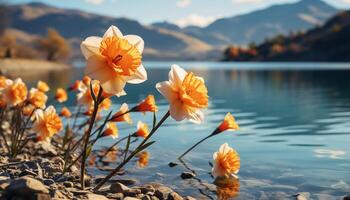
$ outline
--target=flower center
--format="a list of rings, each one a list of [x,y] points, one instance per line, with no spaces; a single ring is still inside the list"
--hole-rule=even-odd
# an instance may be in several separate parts
[[[239,169],[240,165],[239,159],[237,154],[232,150],[225,154],[221,154],[221,153],[218,155],[219,165],[222,168],[220,169],[226,170],[226,171],[231,173],[234,172]]]
[[[116,36],[112,36],[103,39],[101,43],[99,51],[106,59],[107,64],[112,68],[120,75],[129,76],[133,75],[141,64],[142,55],[135,46],[129,43],[128,40]]]
[[[203,80],[197,77],[191,72],[189,72],[185,77],[183,81],[182,86],[180,89],[179,93],[179,97],[183,103],[191,107],[198,108],[204,108],[208,106],[208,92]]]

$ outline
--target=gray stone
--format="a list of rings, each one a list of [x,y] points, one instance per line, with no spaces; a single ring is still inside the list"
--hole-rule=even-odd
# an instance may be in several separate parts
[[[41,193],[48,194],[49,192],[49,190],[39,181],[33,178],[25,176],[25,177],[18,178],[11,182],[9,186],[6,188],[6,192],[12,195],[15,194],[23,196],[24,195],[30,195],[34,193]]]
[[[106,196],[109,198],[113,199],[122,200],[124,197],[123,193],[108,193]]]
[[[74,186],[75,185],[71,182],[67,181],[63,183],[64,186],[70,188]]]
[[[141,193],[146,194],[148,194],[153,195],[155,191],[155,188],[151,185],[144,185],[140,186],[132,187],[135,189],[140,189],[141,191]]]
[[[130,188],[120,183],[113,183],[110,187],[109,191],[115,193],[122,193],[126,196],[130,196],[134,197],[138,194],[141,194],[141,190],[139,189]]]
[[[169,194],[173,192],[174,191],[170,188],[165,186],[161,186],[157,188],[156,189],[156,190],[154,194],[156,197],[162,200],[164,200],[168,199]]]
[[[43,182],[45,185],[49,186],[55,183],[55,181],[51,179],[44,179]]]
[[[190,179],[195,177],[196,175],[192,172],[182,172],[181,177],[183,179]]]
[[[171,200],[183,200],[183,199],[179,194],[175,192],[171,192],[168,196],[168,198],[166,199]]]

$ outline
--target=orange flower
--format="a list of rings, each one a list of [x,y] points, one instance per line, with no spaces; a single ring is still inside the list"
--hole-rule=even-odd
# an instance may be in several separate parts
[[[68,118],[72,117],[71,116],[71,113],[69,109],[67,107],[63,107],[61,110],[60,115],[61,116]]]
[[[147,74],[142,64],[142,54],[144,47],[144,41],[139,36],[133,35],[128,35],[124,36],[117,27],[111,26],[106,32],[102,38],[94,36],[86,38],[81,45],[81,49],[84,56],[87,60],[87,66],[85,72],[88,76],[100,81],[102,87],[107,93],[114,94],[118,96],[121,96],[126,94],[124,90],[126,83],[138,84],[147,80]]]
[[[79,88],[79,92],[77,95],[77,100],[79,105],[83,105],[86,106],[87,109],[92,109],[94,105],[94,103],[90,88],[90,84],[86,85],[87,84],[81,84],[81,86]],[[93,81],[92,84],[93,91],[95,95],[98,95],[100,87],[98,81]]]
[[[48,140],[55,134],[62,130],[63,125],[61,120],[57,114],[55,109],[53,106],[49,106],[46,110],[42,110],[40,109],[35,111],[35,122],[33,126],[33,130],[38,133],[38,139],[39,141]]]
[[[7,80],[10,80],[8,79],[4,76],[0,76],[0,90],[6,87],[7,85]]]
[[[19,78],[14,81],[14,82],[10,80],[7,80],[7,87],[3,89],[2,94],[3,101],[8,105],[11,106],[15,106],[25,101],[27,97],[27,88],[25,84],[26,83],[23,83],[22,79]]]
[[[109,98],[105,98],[99,105],[100,110],[101,109],[108,110],[111,106],[112,103],[110,99]]]
[[[135,134],[137,137],[141,137],[146,138],[149,134],[149,130],[147,124],[143,123],[144,122],[139,121],[137,125],[137,132],[136,130]]]
[[[44,92],[44,93],[49,91],[50,89],[47,83],[42,81],[38,81],[37,85],[37,89],[42,92]]]
[[[124,122],[124,121],[130,124],[132,123],[132,121],[131,117],[129,113],[126,113],[128,110],[129,112],[128,105],[125,103],[124,102],[121,106],[119,111],[113,115],[112,120],[114,122]],[[124,114],[125,112],[126,114]]]
[[[231,113],[227,113],[224,119],[217,129],[217,133],[219,133],[223,132],[227,130],[228,131],[234,131],[239,129],[239,125],[236,123],[235,119],[232,115]]]
[[[155,99],[153,95],[148,95],[146,99],[144,99],[141,103],[137,105],[136,110],[140,112],[156,112],[158,111],[158,107],[156,106]]]
[[[212,174],[215,178],[218,177],[229,177],[234,176],[239,172],[240,166],[240,159],[238,153],[226,143],[224,143],[220,148],[218,152],[215,152],[213,156],[214,162],[214,166],[212,170]]]
[[[48,98],[46,94],[43,92],[35,88],[32,88],[30,91],[28,100],[30,104],[38,108],[44,108],[46,107],[46,103]]]
[[[33,105],[29,105],[25,106],[22,110],[22,112],[24,116],[28,116],[32,114],[35,108]]]
[[[71,91],[78,91],[78,90],[82,83],[82,81],[78,80],[76,80],[73,85],[70,86],[68,90]]]
[[[188,119],[196,123],[202,123],[204,116],[200,109],[208,107],[208,92],[203,79],[200,77],[195,76],[192,72],[187,73],[184,69],[176,65],[172,65],[171,69],[169,73],[169,81],[157,83],[156,87],[161,94],[169,101],[170,107],[170,114],[175,120],[180,121],[184,119]]]
[[[107,123],[106,128],[102,134],[102,136],[110,136],[115,139],[116,138],[118,137],[118,129],[115,123]]]
[[[146,151],[144,151],[142,152],[137,155],[138,159],[137,163],[140,168],[144,168],[148,165],[149,161],[150,154]]]
[[[62,88],[58,88],[56,91],[55,99],[59,102],[62,103],[68,100],[68,96],[66,91],[64,91],[66,90]]]
[[[82,80],[83,83],[88,86],[90,85],[91,79],[89,76],[84,76]]]

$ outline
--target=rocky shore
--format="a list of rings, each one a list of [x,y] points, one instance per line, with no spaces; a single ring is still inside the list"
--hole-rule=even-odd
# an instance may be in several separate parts
[[[28,146],[23,153],[19,155],[16,159],[9,159],[1,147],[0,152],[0,199],[14,199],[18,200],[22,199],[31,200],[66,199],[87,199],[94,200],[117,199],[123,199],[130,200],[134,199],[153,200],[170,200],[195,199],[191,197],[183,197],[165,185],[157,183],[150,183],[138,185],[136,180],[124,178],[126,177],[116,176],[97,192],[92,191],[93,186],[101,180],[101,176],[87,176],[86,181],[87,190],[80,190],[80,173],[78,164],[72,166],[68,172],[62,175],[62,173],[65,163],[63,159],[59,156],[59,150],[49,143],[45,142],[36,143],[32,142],[27,145]]]

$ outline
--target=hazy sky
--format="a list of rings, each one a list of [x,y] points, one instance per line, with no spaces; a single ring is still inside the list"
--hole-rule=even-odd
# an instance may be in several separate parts
[[[290,3],[295,2],[299,0],[36,0],[36,2],[42,2],[53,5],[66,8],[73,8],[105,15],[120,17],[126,17],[140,21],[142,23],[147,24],[160,21],[167,21],[175,23],[181,26],[190,25],[195,25],[204,26],[217,18],[246,13],[255,10],[265,8],[273,4]],[[350,9],[350,0],[323,0],[326,2],[340,9]],[[17,3],[34,2],[30,0],[7,0],[11,3]]]

